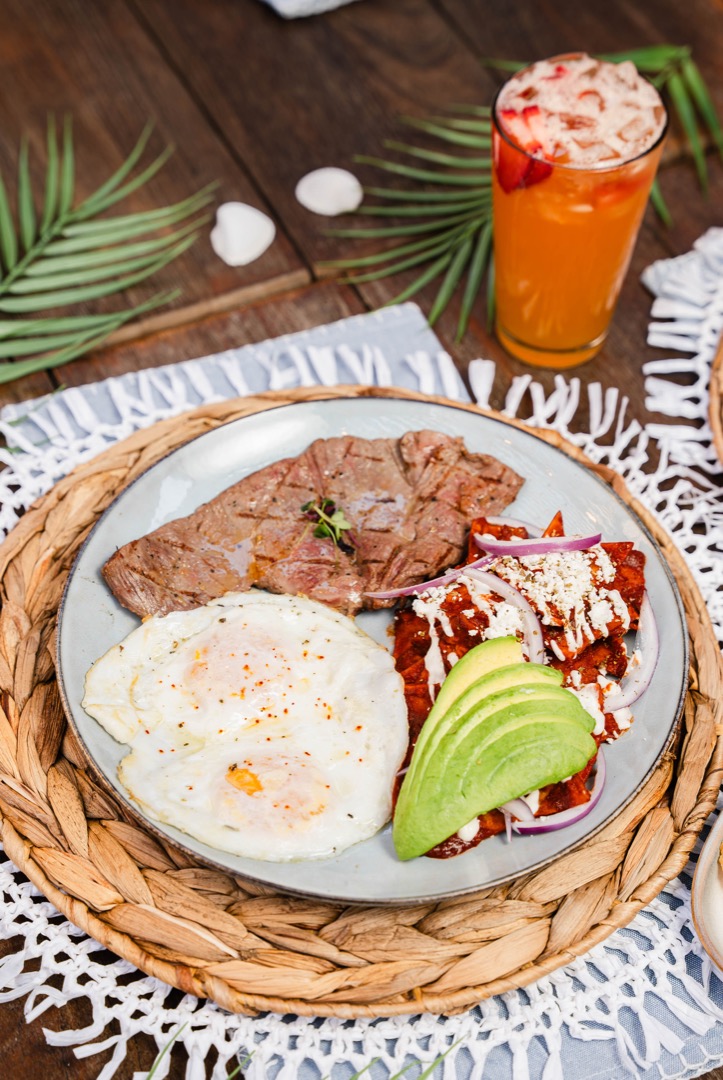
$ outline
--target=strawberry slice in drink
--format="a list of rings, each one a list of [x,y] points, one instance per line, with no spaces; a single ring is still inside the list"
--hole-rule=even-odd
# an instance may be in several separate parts
[[[507,108],[499,110],[499,122],[505,133],[516,146],[512,146],[502,137],[495,139],[494,156],[494,167],[501,187],[507,193],[520,188],[526,188],[543,180],[552,173],[552,163],[543,159],[551,153],[543,117],[538,105],[525,106],[521,111]]]

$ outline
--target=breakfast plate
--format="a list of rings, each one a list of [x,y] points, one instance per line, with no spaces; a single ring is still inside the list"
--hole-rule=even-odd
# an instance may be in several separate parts
[[[701,849],[693,879],[691,891],[691,911],[693,922],[699,938],[705,950],[721,971],[723,971],[723,871],[719,858],[723,841],[723,814],[719,814],[714,823]]]
[[[468,893],[506,881],[543,866],[593,835],[632,799],[674,737],[686,688],[687,638],[681,601],[672,575],[656,543],[636,515],[593,472],[529,432],[497,419],[446,404],[386,397],[303,401],[241,418],[193,440],[156,463],[113,502],[92,530],[68,578],[59,616],[58,641],[59,683],[68,718],[94,765],[119,798],[144,825],[196,858],[241,876],[291,893],[357,903],[409,903]],[[235,856],[198,841],[173,826],[151,820],[131,800],[118,779],[118,767],[128,748],[117,742],[81,708],[86,673],[93,663],[139,624],[137,618],[118,604],[101,576],[101,568],[118,547],[196,509],[242,477],[306,448],[312,440],[350,433],[367,439],[395,437],[424,428],[462,437],[469,451],[493,454],[526,479],[509,514],[542,524],[561,509],[569,533],[601,532],[605,541],[632,541],[646,556],[647,589],[661,634],[660,655],[650,687],[636,705],[633,728],[606,749],[608,779],[599,802],[586,818],[556,832],[533,836],[493,837],[453,860],[418,858],[402,864],[394,852],[389,827],[331,859],[277,862]],[[380,643],[388,646],[389,613],[375,612],[358,615],[358,624]]]

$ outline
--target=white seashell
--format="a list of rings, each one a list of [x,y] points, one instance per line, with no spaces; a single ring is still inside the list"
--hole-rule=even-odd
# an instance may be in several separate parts
[[[272,220],[264,213],[256,208],[242,202],[227,202],[218,207],[216,214],[216,223],[210,234],[211,245],[215,253],[230,266],[240,266],[249,264],[261,256],[268,248],[275,238],[276,228]]]
[[[295,190],[296,199],[307,209],[321,215],[332,216],[356,210],[362,202],[363,192],[361,184],[353,174],[344,169],[333,167],[323,167],[315,170],[305,175],[298,183]]]

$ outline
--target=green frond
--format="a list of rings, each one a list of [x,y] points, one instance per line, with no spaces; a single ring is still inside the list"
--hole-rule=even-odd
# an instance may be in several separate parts
[[[11,271],[17,262],[18,252],[17,237],[4,182],[0,175],[0,252],[6,270]]]
[[[464,211],[472,211],[490,205],[491,195],[485,194],[463,202],[440,204],[424,204],[420,203],[409,206],[362,205],[355,213],[365,216],[380,217],[401,216],[416,217],[433,216],[441,220],[449,215]]]
[[[174,225],[205,208],[212,200],[215,185],[210,185],[193,196],[174,205],[158,210],[140,212],[135,214],[106,218],[96,222],[90,221],[68,225],[62,229],[62,239],[52,241],[44,248],[48,254],[66,254],[119,242]]]
[[[346,284],[360,284],[385,278],[426,262],[441,254],[449,251],[450,245],[449,240],[446,239],[423,251],[382,268],[378,268],[368,273],[351,275],[343,279]]]
[[[135,146],[123,163],[110,178],[103,183],[84,203],[85,208],[90,203],[102,200],[116,190],[119,184],[129,175],[140,159],[151,135],[154,126],[152,122],[148,122],[142,132]]]
[[[673,222],[672,216],[668,208],[661,191],[657,177],[656,176],[651,189],[650,200],[656,213],[666,227],[670,227]]]
[[[488,67],[496,70],[509,72],[513,73],[527,66],[528,62],[526,61],[509,60],[489,58],[482,58],[481,62],[484,67]]]
[[[467,237],[458,248],[444,278],[434,302],[428,318],[429,324],[433,325],[446,308],[458,285],[471,254],[473,242],[472,237]]]
[[[477,198],[476,196],[455,190],[450,192],[438,191],[411,191],[404,189],[395,189],[375,187],[364,187],[364,194],[395,201],[439,203],[453,202]],[[439,212],[443,212],[442,206]]]
[[[8,295],[0,296],[0,310],[9,313],[23,313],[45,310],[49,308],[88,301],[121,292],[139,283],[164,267],[189,247],[197,236],[192,235],[174,246],[171,250],[136,273],[102,284],[86,285],[69,288],[60,288],[37,295]]]
[[[450,167],[458,167],[466,169],[489,169],[491,162],[489,155],[483,158],[477,157],[458,157],[392,140],[387,140],[384,144],[386,148],[396,150],[419,159]]]
[[[148,125],[120,167],[84,202],[73,208],[76,168],[71,117],[65,118],[59,139],[54,116],[48,116],[46,142],[47,153],[42,210],[38,223],[29,159],[29,140],[23,137],[19,148],[17,167],[17,220],[13,215],[5,186],[0,176],[0,292],[0,312],[10,317],[0,319],[0,382],[58,366],[94,348],[126,322],[179,296],[178,291],[156,292],[151,299],[136,307],[99,314],[73,313],[72,306],[120,293],[148,279],[186,251],[199,235],[199,228],[209,220],[205,211],[212,199],[213,184],[176,204],[153,210],[98,219],[98,215],[140,188],[163,166],[171,151],[169,147],[137,172],[153,127]],[[56,308],[72,310],[47,316],[42,313]]]
[[[94,325],[93,329],[77,334],[72,343],[62,349],[44,354],[25,361],[15,361],[0,363],[0,384],[41,371],[55,368],[71,361],[101,345],[109,335],[134,318],[148,311],[173,301],[181,294],[179,289],[155,295],[148,301],[133,308],[104,317]]]
[[[708,181],[706,164],[695,115],[682,75],[676,71],[669,76],[666,81],[666,86],[680,122],[689,144],[699,181],[703,189],[707,190]]]
[[[204,215],[172,233],[144,241],[101,248],[95,251],[91,250],[68,256],[51,254],[28,267],[27,272],[28,278],[33,278],[96,267],[101,267],[109,263],[117,264],[123,261],[137,256],[152,255],[160,252],[185,236],[197,230],[200,226],[209,222],[211,215]]]
[[[59,157],[55,117],[51,114],[48,119],[47,130],[47,156],[44,203],[40,227],[41,235],[45,234],[54,219],[59,197]]]
[[[97,193],[84,202],[74,213],[74,220],[82,221],[107,209],[136,191],[151,179],[162,168],[174,151],[173,146],[167,146],[152,163],[137,176],[121,187],[100,198]]]
[[[63,144],[60,171],[59,206],[60,215],[65,215],[69,210],[72,204],[74,194],[75,176],[74,150],[72,132],[72,120],[70,116],[66,116],[63,131]]]
[[[27,138],[22,138],[18,161],[18,184],[17,195],[19,228],[21,241],[24,251],[28,252],[31,248],[35,239],[36,231],[36,219],[30,175],[29,164],[29,152]]]
[[[683,80],[697,108],[700,115],[715,143],[720,155],[723,157],[723,132],[713,102],[699,70],[696,64],[689,55],[681,61],[681,72]]]
[[[411,117],[405,117],[404,122],[408,125],[423,131],[428,134],[457,145],[475,149],[487,149],[491,146],[490,127],[489,121],[484,122],[464,121],[444,121],[436,122],[421,120]],[[471,129],[466,125],[474,125]]]
[[[448,111],[489,118],[491,114],[491,106],[481,106],[455,103],[447,105],[446,108]]]
[[[359,163],[373,165],[383,170],[402,176],[431,183],[447,184],[465,186],[479,186],[482,181],[480,177],[476,177],[451,173],[446,173],[442,171],[422,170],[388,161],[384,159],[361,155],[354,159]]]
[[[447,252],[438,259],[407,287],[394,297],[386,302],[384,306],[390,306],[395,304],[404,302],[416,294],[430,282],[434,280],[445,269],[452,259],[454,252]]]
[[[157,1056],[147,1077],[146,1080],[152,1080],[156,1074],[161,1062],[167,1053],[169,1053],[174,1043],[183,1031],[188,1025],[187,1021],[175,1032],[169,1042],[165,1044]]]
[[[456,336],[458,342],[462,339],[468,327],[473,306],[479,293],[483,276],[488,264],[492,239],[492,224],[491,219],[481,228],[473,255],[461,304]]]
[[[472,133],[484,136],[490,134],[491,129],[489,115],[490,110],[488,108],[483,117],[479,117],[477,110],[470,110],[472,116],[478,116],[476,119],[468,118],[432,117],[431,121],[445,128],[459,131]]]
[[[108,314],[95,314],[91,315],[65,316],[43,318],[0,320],[0,341],[23,338],[28,335],[49,335],[84,332],[98,327],[108,318]]]
[[[395,245],[382,251],[366,256],[349,259],[328,261],[320,263],[321,266],[336,269],[354,269],[383,263],[402,255],[431,248],[445,236],[449,243],[464,232],[467,227],[463,225],[444,230],[431,237],[426,237],[422,240],[400,245]],[[0,328],[4,325],[0,322]]]
[[[157,264],[159,255],[156,253],[111,263],[107,265],[80,269],[72,271],[54,273],[36,277],[27,276],[11,285],[8,291],[10,295],[22,296],[43,293],[53,296],[53,290],[69,289],[77,287],[93,288],[94,284],[125,274],[146,269]],[[189,246],[179,243],[174,250],[174,254],[179,254]],[[79,301],[67,299],[55,302],[65,303]],[[83,299],[94,299],[95,295],[89,295]],[[43,309],[53,305],[44,303]],[[102,291],[96,295],[106,295]],[[194,234],[189,242],[196,238]]]
[[[393,237],[419,234],[437,231],[440,227],[440,223],[436,221],[415,224],[365,229],[334,229],[326,230],[326,235],[332,236],[362,239],[369,238]],[[445,220],[445,224],[450,225],[460,222],[472,220],[478,215],[471,211],[462,214],[452,215]]]
[[[690,46],[676,46],[663,44],[604,54],[596,54],[596,58],[614,63],[632,61],[639,70],[648,73],[655,73],[666,67],[679,61],[690,54]]]

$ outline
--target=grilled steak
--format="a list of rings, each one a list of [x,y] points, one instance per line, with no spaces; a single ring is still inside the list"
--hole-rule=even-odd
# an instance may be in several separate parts
[[[273,592],[304,594],[352,615],[364,607],[387,606],[363,594],[416,583],[461,560],[470,520],[498,513],[513,500],[523,481],[516,473],[489,455],[468,453],[462,439],[431,431],[418,431],[393,439],[366,440],[352,435],[317,440],[297,457],[281,460],[239,481],[186,518],[178,519],[119,549],[106,563],[102,573],[120,603],[141,616],[195,607],[230,591],[242,591],[255,585]],[[331,499],[351,523],[352,550],[342,550],[330,538],[314,538],[314,525],[300,510],[305,503]]]

